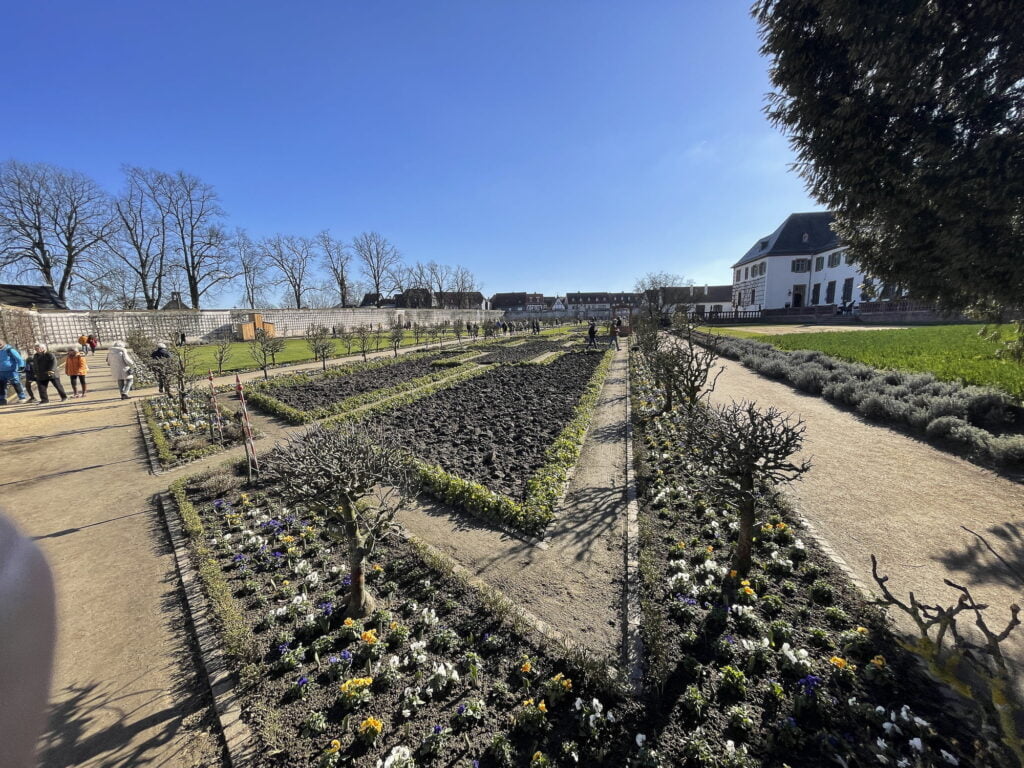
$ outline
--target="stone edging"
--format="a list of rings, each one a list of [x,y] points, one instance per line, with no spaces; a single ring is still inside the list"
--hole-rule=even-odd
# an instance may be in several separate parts
[[[133,402],[138,422],[141,430],[150,467],[150,473],[155,476],[163,475],[167,471],[161,468],[153,447],[153,438],[138,400]]]
[[[627,346],[626,365],[626,463],[627,515],[625,532],[626,602],[626,615],[624,645],[624,654],[630,683],[637,694],[641,694],[643,689],[643,661],[644,651],[641,630],[641,613],[639,601],[640,576],[639,571],[639,534],[638,517],[639,509],[635,479],[634,464],[632,411],[630,391],[631,385],[629,361],[630,352]]]
[[[158,499],[174,552],[177,573],[186,598],[186,606],[206,680],[208,684],[230,765],[237,768],[249,765],[255,756],[255,742],[251,730],[241,717],[241,708],[233,691],[237,683],[232,677],[210,618],[212,614],[201,586],[200,580],[188,553],[179,515],[173,499],[166,493],[159,493]]]

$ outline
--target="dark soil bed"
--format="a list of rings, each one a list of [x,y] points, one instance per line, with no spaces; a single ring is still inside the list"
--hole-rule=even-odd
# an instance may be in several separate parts
[[[599,353],[567,353],[548,365],[504,366],[410,405],[376,417],[417,457],[440,466],[451,474],[480,483],[489,489],[518,499],[522,498],[527,480],[544,462],[544,453],[572,417],[574,409],[602,357]]]
[[[473,361],[481,364],[498,363],[505,364],[523,362],[530,360],[546,353],[562,349],[564,340],[552,341],[540,339],[528,339],[523,344],[503,345],[492,347]]]
[[[437,368],[431,366],[431,362],[455,354],[454,352],[439,354],[343,374],[333,373],[311,377],[310,382],[275,386],[267,392],[287,405],[303,411],[312,411],[350,397],[392,386],[437,372]]]
[[[412,544],[394,535],[377,548],[367,581],[378,600],[378,610],[368,619],[348,625],[342,617],[348,582],[344,548],[328,538],[320,520],[282,511],[271,492],[239,495],[237,482],[194,482],[187,492],[203,523],[201,542],[211,548],[211,562],[222,571],[256,653],[250,664],[235,663],[247,684],[240,698],[243,715],[261,741],[253,765],[263,768],[305,768],[319,765],[336,739],[338,765],[375,766],[401,744],[415,753],[416,766],[526,766],[538,750],[565,765],[564,745],[592,764],[625,766],[628,753],[636,751],[631,728],[639,709],[545,646],[509,629],[485,604],[480,594],[428,561]],[[544,703],[537,730],[513,726],[512,717],[527,700]],[[346,707],[339,689],[346,680],[372,677],[365,700]],[[378,720],[382,732],[372,745],[358,740],[358,729],[371,718]],[[596,696],[604,710],[592,730],[588,716]],[[506,740],[508,761],[500,760],[492,745],[496,737]],[[449,681],[441,684],[435,674],[442,664]],[[579,696],[589,709],[573,706]]]

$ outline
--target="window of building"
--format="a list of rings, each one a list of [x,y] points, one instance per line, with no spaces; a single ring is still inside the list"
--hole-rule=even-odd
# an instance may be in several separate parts
[[[824,257],[820,256],[815,258],[815,262],[814,271],[817,272],[822,271],[824,267]]]
[[[712,305],[712,311],[716,313],[718,313],[722,311],[722,305],[720,304],[714,304],[716,305]]]
[[[852,257],[848,251],[843,253],[844,258],[844,262],[847,266],[853,263]]]
[[[759,273],[761,276],[765,275],[766,271],[766,263],[763,261],[760,265]]]
[[[744,269],[744,279],[748,279],[749,277],[749,267],[748,267]]]
[[[815,305],[819,304],[820,300],[820,293],[821,283],[815,283],[812,287],[811,305]]]
[[[826,291],[825,304],[831,304],[835,303],[835,297],[836,281],[829,281],[826,287]]]
[[[756,294],[755,289],[751,289],[750,292],[750,300],[749,302],[752,306],[755,302],[755,296]]]
[[[809,240],[809,233],[804,232],[802,236],[802,242],[806,244]]]
[[[829,253],[828,262],[829,267],[835,267],[840,265],[841,259],[841,255],[838,251],[834,253],[830,254]]]
[[[740,281],[741,277],[741,270],[737,269],[735,275],[735,280],[736,282]]]
[[[848,302],[852,300],[853,294],[853,287],[854,279],[851,277],[844,280],[842,292],[842,301]]]
[[[767,239],[760,241],[760,250],[765,250],[768,246],[768,241]]]
[[[791,271],[795,273],[810,272],[811,260],[807,258],[801,258],[799,259],[793,259],[791,263]]]

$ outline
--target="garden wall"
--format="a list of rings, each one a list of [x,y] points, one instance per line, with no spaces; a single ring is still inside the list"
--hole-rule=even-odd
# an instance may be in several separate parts
[[[73,344],[81,334],[97,334],[103,344],[124,338],[133,332],[141,332],[154,339],[170,339],[184,333],[188,342],[206,342],[231,334],[233,325],[248,321],[249,310],[227,310],[30,312],[22,310],[30,319],[38,339],[50,344]],[[260,310],[264,320],[274,324],[276,335],[283,337],[303,336],[311,325],[322,325],[332,329],[353,328],[363,325],[386,329],[395,323],[432,325],[459,322],[481,323],[502,318],[502,312],[482,310],[395,309],[360,308],[356,309],[289,310]]]

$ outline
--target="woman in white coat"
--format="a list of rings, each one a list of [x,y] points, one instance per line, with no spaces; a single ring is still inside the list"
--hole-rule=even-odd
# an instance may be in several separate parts
[[[132,369],[135,364],[125,347],[124,342],[116,341],[107,354],[106,360],[111,370],[111,374],[118,382],[121,399],[128,399],[134,379]]]

